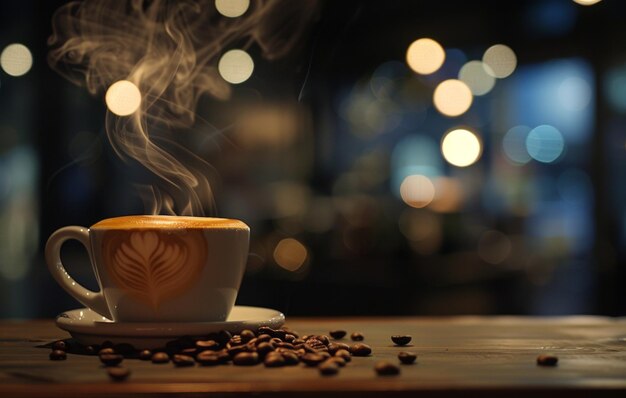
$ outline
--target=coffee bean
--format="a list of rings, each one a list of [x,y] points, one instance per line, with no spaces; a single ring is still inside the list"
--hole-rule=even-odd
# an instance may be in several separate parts
[[[85,353],[88,355],[95,355],[99,350],[100,349],[96,346],[92,345],[89,345],[85,347]]]
[[[279,330],[274,330],[272,331],[272,335],[274,338],[278,338],[282,340],[284,339],[287,333],[288,332],[282,329],[277,329]]]
[[[271,328],[266,326],[262,326],[257,329],[257,334],[267,334],[271,336],[273,336],[273,334],[274,330]]]
[[[300,338],[297,338],[290,343],[294,344],[294,346],[302,344],[306,343],[304,342],[306,341]]]
[[[286,362],[282,354],[275,352],[268,354],[265,359],[263,364],[267,367],[279,367],[283,366],[287,363]]]
[[[304,348],[308,350],[314,350],[311,352],[324,351],[328,351],[328,347],[321,341],[316,338],[309,338],[305,343]]]
[[[337,357],[344,359],[344,361],[349,362],[351,361],[351,355],[349,351],[345,349],[340,349],[335,352],[334,356]]]
[[[553,355],[547,354],[543,354],[538,356],[536,360],[538,365],[543,366],[556,366],[558,362],[558,357]]]
[[[259,361],[259,355],[255,352],[241,352],[233,357],[233,364],[239,366],[249,366],[256,365]]]
[[[299,364],[300,360],[297,354],[293,352],[282,352],[281,355],[282,355],[286,365],[290,366]]]
[[[273,337],[269,340],[269,344],[270,343],[274,346],[283,342],[281,339],[274,337]]]
[[[322,362],[326,359],[325,357],[319,354],[315,353],[307,353],[300,358],[300,360],[308,366],[316,366]]]
[[[217,351],[218,358],[220,362],[220,363],[224,364],[229,362],[230,360],[231,362],[231,357],[227,351],[228,350],[219,350],[221,351]]]
[[[247,330],[243,330],[240,334],[242,341],[247,342],[256,337],[255,333],[253,331],[249,330],[245,329]]]
[[[290,333],[287,333],[285,336],[284,341],[287,343],[292,343],[293,345],[293,342],[296,338],[297,337]]]
[[[339,370],[339,366],[334,362],[330,360],[327,360],[320,364],[318,368],[320,373],[321,374],[327,376],[334,375],[338,374]]]
[[[265,357],[270,352],[274,351],[274,347],[271,343],[267,342],[261,342],[256,348],[258,353],[261,357]]]
[[[330,342],[330,340],[328,336],[324,335],[318,335],[320,336],[316,336],[317,340],[319,341],[326,346],[328,346]]]
[[[353,332],[350,337],[351,337],[351,340],[356,341],[362,341],[364,340],[364,336],[361,333],[357,332]]]
[[[153,354],[151,359],[152,363],[159,364],[168,363],[170,360],[169,356],[164,352],[157,352]]]
[[[58,360],[66,360],[67,356],[65,351],[61,350],[52,350],[49,355],[49,359],[57,361]]]
[[[245,343],[241,337],[240,335],[234,335],[229,341],[227,344],[227,348],[244,345]]]
[[[176,367],[185,367],[194,366],[195,364],[194,358],[188,355],[178,354],[177,354],[173,356],[172,361]]]
[[[404,364],[410,364],[414,363],[417,357],[418,356],[414,353],[410,352],[400,352],[398,355],[398,359]]]
[[[111,366],[115,366],[119,364],[123,361],[124,357],[122,355],[118,354],[101,354],[99,357],[101,362],[106,366],[109,367]]]
[[[282,348],[295,349],[295,346],[294,348],[293,344],[285,342],[281,342],[276,345],[277,348]]]
[[[346,336],[347,332],[344,330],[333,330],[329,332],[329,333],[332,338],[338,340],[338,339],[342,339]]]
[[[109,367],[108,369],[107,367],[107,372],[110,378],[115,381],[123,381],[127,379],[131,373],[129,369],[122,367]]]
[[[372,351],[371,347],[365,344],[360,343],[356,343],[358,344],[355,344],[350,347],[350,351],[353,356],[366,356],[370,355]]]
[[[68,344],[66,344],[66,342],[62,340],[56,340],[52,345],[52,350],[56,350],[67,351],[68,349]]]
[[[409,335],[393,335],[395,336],[391,336],[391,339],[396,345],[401,346],[407,345],[411,340],[413,338]]]
[[[334,355],[338,350],[342,349],[349,350],[350,348],[350,346],[344,343],[339,343],[333,342],[328,345],[328,352]]]
[[[347,363],[342,357],[335,356],[333,357],[327,358],[325,362],[329,362],[329,361],[334,363],[338,366],[340,367],[344,367],[346,364]]]
[[[223,363],[218,353],[214,351],[207,351],[209,350],[201,352],[196,356],[196,361],[202,365],[205,366],[215,366],[219,364]]]
[[[400,372],[400,368],[397,366],[389,362],[385,361],[381,361],[377,363],[376,362],[375,368],[374,368],[377,374],[383,376],[394,375],[398,375]]]
[[[268,334],[262,334],[257,337],[256,344],[258,345],[263,342],[268,342],[272,337]]]
[[[232,335],[229,331],[225,330],[221,330],[215,335],[211,339],[216,341],[219,343],[223,346],[232,338]]]
[[[227,349],[228,354],[233,358],[237,355],[241,353],[249,352],[249,347],[245,345],[237,345],[239,346],[234,346]]]
[[[181,350],[180,353],[182,355],[191,356],[189,357],[194,357],[197,355],[198,351],[196,348],[188,348]]]
[[[139,359],[144,360],[150,360],[152,357],[152,352],[149,350],[145,349],[145,350],[140,351],[139,355]]]
[[[98,355],[116,354],[118,353],[111,347],[106,347],[108,348],[103,348],[99,350]]]
[[[220,344],[214,340],[198,340],[200,341],[196,341],[195,346],[198,352],[209,350],[212,351],[216,351],[220,349]]]

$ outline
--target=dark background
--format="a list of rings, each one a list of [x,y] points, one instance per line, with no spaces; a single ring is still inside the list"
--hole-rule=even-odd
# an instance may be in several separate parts
[[[248,49],[256,63],[252,79],[236,87],[230,101],[202,100],[196,112],[220,132],[198,123],[181,139],[214,166],[218,182],[215,188],[219,216],[242,219],[252,227],[251,257],[237,303],[271,307],[292,315],[605,314],[626,315],[626,126],[626,2],[607,0],[586,8],[568,0],[536,1],[333,1],[316,3],[309,32],[287,56],[277,60],[265,60],[257,47]],[[25,76],[11,77],[0,70],[0,317],[50,317],[79,305],[56,285],[45,266],[41,252],[50,233],[65,225],[90,225],[106,217],[145,212],[134,184],[147,178],[141,167],[124,163],[115,156],[104,134],[104,95],[93,96],[59,76],[45,62],[53,12],[66,2],[25,0],[0,3],[0,48],[19,41],[33,52],[33,67]],[[478,163],[461,170],[442,161],[438,176],[451,178],[461,187],[463,200],[451,209],[411,208],[400,199],[393,184],[395,150],[408,137],[426,137],[437,145],[445,132],[455,126],[470,126],[478,131],[485,147]],[[518,62],[516,71],[486,95],[475,99],[470,111],[456,118],[443,117],[433,108],[430,97],[437,82],[457,75],[458,67],[451,63],[430,77],[417,76],[403,66],[407,46],[420,37],[434,38],[457,59],[480,60],[485,49],[500,42],[514,49]],[[543,164],[532,160],[522,166],[508,161],[501,150],[505,131],[522,122],[553,123],[532,112],[543,100],[550,107],[549,79],[575,71],[590,89],[590,103],[575,115],[590,122],[578,125],[576,135],[563,131],[567,150],[555,163]],[[78,244],[68,243],[63,251],[67,267],[80,283],[97,289],[86,255]],[[294,239],[307,250],[302,265],[288,270],[275,255],[282,240]],[[392,108],[381,107],[367,87],[386,70],[390,70]],[[373,127],[345,117],[346,105],[367,119],[373,109],[379,112]],[[420,231],[418,240],[407,232],[407,224]],[[226,128],[240,122],[257,130]],[[407,104],[402,93],[407,86],[412,90]]]

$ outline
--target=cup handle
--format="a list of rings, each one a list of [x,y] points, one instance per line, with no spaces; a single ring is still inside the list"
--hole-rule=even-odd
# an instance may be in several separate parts
[[[90,260],[93,264],[93,259],[89,236],[89,229],[84,227],[76,226],[68,226],[59,229],[52,234],[46,243],[45,252],[46,263],[50,272],[59,285],[78,301],[97,313],[107,318],[111,319],[111,315],[101,288],[101,292],[94,292],[84,287],[74,280],[67,272],[62,263],[60,255],[61,248],[64,242],[71,239],[79,241],[86,249],[89,255]]]

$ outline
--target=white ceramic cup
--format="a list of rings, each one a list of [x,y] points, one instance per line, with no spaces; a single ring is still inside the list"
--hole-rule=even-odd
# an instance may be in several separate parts
[[[239,220],[198,217],[170,216],[127,216],[102,220],[89,228],[77,226],[68,226],[55,231],[47,241],[45,252],[47,265],[55,280],[73,297],[92,310],[111,320],[119,322],[197,322],[226,320],[234,304],[245,269],[249,244],[249,227]],[[71,239],[79,240],[87,250],[100,288],[100,292],[94,292],[82,286],[69,275],[62,263],[60,254],[63,243]]]

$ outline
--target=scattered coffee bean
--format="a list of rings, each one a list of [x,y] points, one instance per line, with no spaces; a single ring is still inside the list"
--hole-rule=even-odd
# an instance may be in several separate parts
[[[414,363],[417,357],[418,356],[414,353],[410,352],[400,352],[398,355],[398,359],[404,364],[410,364]]]
[[[543,354],[538,356],[536,360],[538,365],[543,366],[556,366],[558,362],[558,357],[551,355],[547,354]]]
[[[205,366],[215,366],[220,364],[223,363],[218,353],[214,351],[207,351],[209,350],[201,352],[196,356],[196,361],[202,365]]]
[[[344,359],[344,361],[349,362],[351,361],[351,355],[349,351],[345,349],[339,349],[339,350],[335,352],[334,356],[337,357]]]
[[[370,355],[372,351],[371,347],[365,344],[360,343],[356,343],[358,344],[355,344],[350,347],[350,351],[353,356],[366,356]]]
[[[327,376],[334,375],[338,374],[339,370],[339,366],[334,362],[330,360],[327,360],[320,364],[318,368],[321,375]]]
[[[120,365],[119,364],[123,361],[124,357],[122,355],[118,354],[101,354],[99,357],[101,362],[107,367]]]
[[[364,336],[361,333],[357,332],[353,332],[350,337],[351,337],[351,340],[356,341],[362,341],[364,340]]]
[[[185,367],[194,366],[195,364],[194,358],[188,355],[178,354],[177,354],[173,356],[172,361],[176,367]]]
[[[393,375],[398,375],[400,372],[400,368],[397,366],[389,362],[385,361],[381,361],[377,363],[376,362],[375,368],[374,368],[377,374],[382,376]]]
[[[243,342],[248,342],[252,339],[256,337],[255,333],[253,331],[249,330],[245,329],[247,330],[243,330],[240,334],[240,336]]]
[[[103,348],[99,350],[98,355],[116,354],[116,351],[111,347],[106,347],[108,348]]]
[[[329,361],[334,363],[338,366],[340,367],[344,367],[346,364],[347,363],[346,360],[341,357],[335,356],[333,357],[327,358],[325,362],[329,362]]]
[[[123,381],[127,379],[131,373],[129,369],[122,367],[109,367],[108,369],[107,367],[107,372],[110,378],[115,381]]]
[[[344,330],[333,330],[329,332],[329,333],[332,338],[337,340],[342,339],[346,336],[347,332]]]
[[[159,364],[168,363],[170,360],[169,356],[164,352],[157,352],[153,354],[151,359],[152,363]]]
[[[413,338],[409,335],[393,335],[395,336],[391,336],[391,341],[392,339],[393,343],[399,346],[403,346],[408,344],[412,339]]]
[[[255,352],[241,352],[233,357],[233,364],[239,366],[251,366],[255,365],[259,363],[259,355]]]
[[[316,352],[317,351],[328,351],[328,348],[323,342],[316,338],[311,338],[307,340],[306,340],[304,348],[307,349],[307,347]]]
[[[267,367],[280,367],[285,365],[286,363],[285,359],[282,354],[281,354],[277,352],[272,352],[265,357],[264,364]]]
[[[65,351],[61,350],[52,350],[49,355],[49,359],[57,361],[58,360],[66,360],[67,356]]]
[[[296,365],[300,363],[300,360],[297,354],[293,352],[282,352],[281,355],[282,355],[286,365],[291,366]]]
[[[342,349],[349,350],[350,348],[349,344],[333,342],[328,345],[328,352],[334,355],[338,350]]]
[[[149,350],[145,349],[145,350],[140,351],[139,355],[139,359],[144,360],[150,360],[152,357],[152,352]]]
[[[56,350],[67,351],[68,347],[68,346],[65,341],[61,340],[58,340],[53,343],[51,348],[53,349],[51,350]]]
[[[317,353],[307,353],[300,358],[300,360],[308,366],[316,366],[322,362],[327,358]]]

